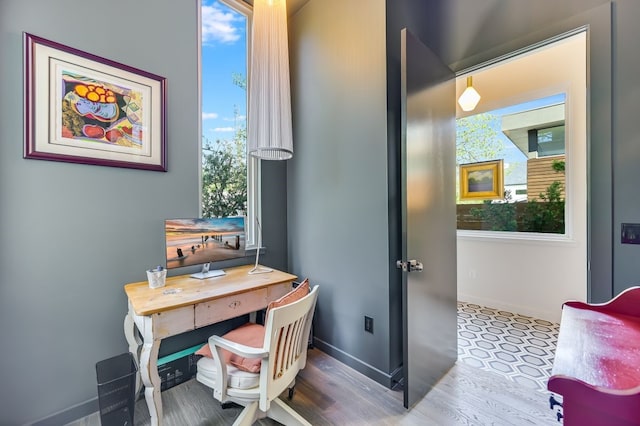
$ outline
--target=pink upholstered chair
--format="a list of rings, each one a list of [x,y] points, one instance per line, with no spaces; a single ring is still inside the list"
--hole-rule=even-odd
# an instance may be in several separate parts
[[[272,306],[268,309],[264,328],[264,338],[262,347],[253,347],[241,344],[219,336],[211,336],[207,342],[214,358],[204,357],[198,361],[197,380],[213,389],[213,397],[223,403],[234,402],[245,407],[233,425],[252,425],[257,419],[269,417],[285,425],[311,425],[307,421],[281,400],[279,396],[286,388],[292,389],[298,372],[305,367],[311,323],[317,299],[318,289],[317,284],[306,296],[289,303],[285,303],[292,297],[284,297],[285,305],[277,307]],[[249,324],[240,332],[259,332],[261,325]],[[231,358],[229,365],[223,363]]]

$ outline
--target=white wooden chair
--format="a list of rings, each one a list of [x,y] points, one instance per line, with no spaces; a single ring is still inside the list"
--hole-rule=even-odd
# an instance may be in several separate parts
[[[291,396],[297,374],[306,364],[309,334],[318,294],[317,284],[306,296],[292,303],[269,310],[266,320],[263,348],[256,348],[236,343],[219,336],[212,336],[207,340],[214,358],[203,358],[198,361],[197,380],[213,389],[213,396],[222,403],[234,402],[245,407],[233,425],[251,425],[260,418],[269,417],[287,426],[294,425],[311,425],[278,397],[287,387]],[[259,374],[241,371],[231,365],[226,365],[223,369],[224,356],[221,348],[246,358],[262,358]]]

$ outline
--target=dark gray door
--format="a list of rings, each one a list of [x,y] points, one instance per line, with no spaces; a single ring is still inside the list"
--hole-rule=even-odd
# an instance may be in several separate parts
[[[455,153],[455,77],[452,71],[438,59],[436,55],[404,28],[402,32],[402,120],[403,248],[403,281],[404,406],[409,408],[419,401],[454,364],[457,356],[456,305],[457,294],[456,269]]]

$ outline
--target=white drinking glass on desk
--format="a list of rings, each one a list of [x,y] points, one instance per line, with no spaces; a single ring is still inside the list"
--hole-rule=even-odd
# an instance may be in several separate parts
[[[166,274],[167,270],[163,268],[161,269],[146,270],[149,286],[149,287],[154,289],[156,288],[160,288],[165,286]]]

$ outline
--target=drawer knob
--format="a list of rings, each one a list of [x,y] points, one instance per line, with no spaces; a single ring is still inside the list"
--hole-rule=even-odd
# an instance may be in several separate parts
[[[231,302],[228,306],[232,309],[235,309],[241,305],[241,302],[236,300],[236,301]]]

